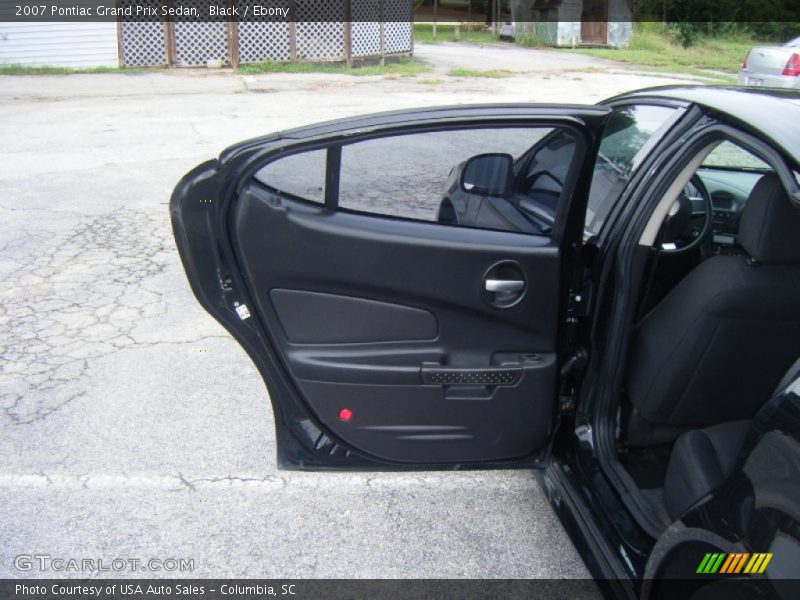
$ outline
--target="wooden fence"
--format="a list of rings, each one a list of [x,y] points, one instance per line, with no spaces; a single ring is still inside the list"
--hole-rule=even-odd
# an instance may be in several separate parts
[[[352,60],[409,53],[413,52],[412,4],[410,0],[271,0],[270,6],[289,8],[294,19],[288,22],[233,21],[227,22],[120,22],[119,27],[119,58],[121,66],[205,66],[211,61],[234,66],[265,61],[345,61],[350,65]],[[319,15],[321,4],[326,17],[340,15],[341,21],[310,21],[302,18],[311,14]],[[172,4],[201,6],[205,4],[203,0],[172,0]],[[231,6],[255,5],[259,0],[228,0]],[[163,4],[162,0],[126,0],[131,3],[158,5]]]

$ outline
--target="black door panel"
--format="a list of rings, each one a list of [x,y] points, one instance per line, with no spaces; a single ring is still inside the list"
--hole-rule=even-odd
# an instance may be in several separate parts
[[[334,434],[356,449],[380,459],[405,462],[506,460],[527,456],[542,446],[551,428],[556,371],[555,340],[559,287],[559,251],[545,239],[519,234],[455,228],[340,212],[277,196],[255,181],[244,188],[232,210],[230,237],[258,316],[265,323],[288,372],[317,418]],[[512,260],[521,266],[529,283],[525,294],[515,306],[499,310],[486,301],[483,276],[495,264]],[[341,410],[351,411],[349,421],[338,418]]]
[[[382,459],[407,462],[456,462],[502,461],[530,456],[545,445],[552,421],[555,374],[555,356],[549,353],[533,363],[519,364],[522,376],[514,386],[478,385],[368,385],[300,380],[299,385],[322,422],[340,438],[348,441],[354,447]],[[343,406],[353,411],[353,418],[345,423],[337,415]]]
[[[606,108],[510,105],[399,112],[304,128],[243,143],[189,172],[176,187],[170,206],[176,242],[196,299],[236,338],[258,367],[268,387],[274,411],[279,465],[291,468],[459,468],[467,466],[542,466],[555,422],[559,360],[568,347],[560,337],[565,316],[569,267],[574,262],[597,143],[609,112]],[[539,144],[559,128],[568,129],[576,140],[572,161],[563,165],[563,193],[547,227],[527,226],[524,233],[479,229],[482,225],[436,222],[463,165],[474,155],[500,150],[513,137],[519,172],[525,173],[538,155]],[[341,181],[347,181],[345,209],[339,205]],[[353,153],[351,144],[382,139]],[[308,152],[304,159],[276,163]],[[382,168],[370,167],[373,155]]]
[[[261,306],[272,304],[267,297],[273,289],[305,290],[361,298],[433,311],[437,318],[440,336],[452,348],[468,349],[472,346],[486,346],[485,331],[473,328],[484,326],[490,331],[492,350],[521,350],[554,351],[557,325],[559,286],[559,250],[545,238],[523,234],[478,230],[388,219],[340,212],[331,213],[320,207],[274,195],[255,182],[243,190],[232,210],[230,234],[238,263]],[[518,263],[526,272],[528,290],[520,302],[510,308],[500,309],[491,306],[483,297],[484,274],[493,266],[508,259]]]

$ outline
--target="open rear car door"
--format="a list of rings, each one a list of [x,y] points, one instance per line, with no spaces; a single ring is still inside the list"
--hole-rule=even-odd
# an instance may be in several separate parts
[[[505,105],[396,112],[312,126],[244,142],[192,170],[178,183],[171,200],[172,226],[181,258],[196,298],[245,348],[266,382],[275,415],[279,465],[288,468],[376,469],[495,466],[541,466],[556,424],[559,366],[568,353],[567,309],[597,146],[609,109],[580,106]],[[541,223],[535,195],[520,201],[531,181],[547,180],[561,192],[552,222]],[[472,223],[437,220],[437,207],[451,191],[483,216]]]

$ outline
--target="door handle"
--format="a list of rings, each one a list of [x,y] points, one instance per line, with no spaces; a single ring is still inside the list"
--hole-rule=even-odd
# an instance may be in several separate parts
[[[485,289],[487,292],[502,293],[519,292],[524,288],[525,282],[521,280],[491,279],[485,279]]]
[[[494,264],[485,274],[483,280],[483,288],[481,292],[485,301],[493,307],[502,309],[511,307],[521,300],[527,289],[526,278],[520,265],[513,261],[507,260]]]

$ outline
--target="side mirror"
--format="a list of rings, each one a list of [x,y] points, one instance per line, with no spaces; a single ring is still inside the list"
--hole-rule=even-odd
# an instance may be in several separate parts
[[[461,190],[467,193],[488,196],[497,196],[502,197],[507,195],[511,192],[513,179],[513,158],[510,154],[496,153],[472,156],[464,165],[459,183]]]

